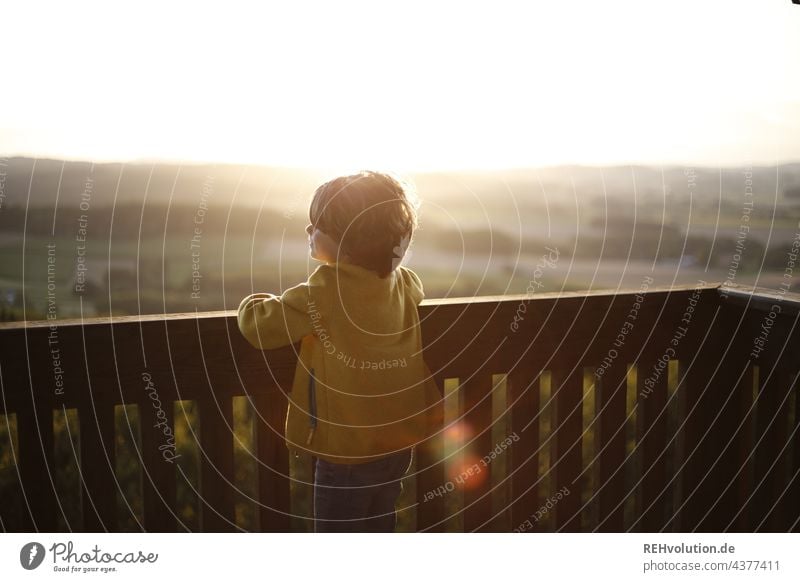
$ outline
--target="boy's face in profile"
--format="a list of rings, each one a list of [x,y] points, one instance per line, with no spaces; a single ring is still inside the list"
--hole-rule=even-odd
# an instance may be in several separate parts
[[[336,262],[339,249],[339,243],[319,229],[310,224],[306,228],[309,238],[310,253],[312,258],[323,262],[332,263]],[[345,257],[339,257],[341,261]]]

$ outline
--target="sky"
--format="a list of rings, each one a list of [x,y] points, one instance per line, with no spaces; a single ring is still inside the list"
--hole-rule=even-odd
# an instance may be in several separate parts
[[[402,171],[527,167],[571,163],[592,165],[629,163],[727,165],[800,161],[800,7],[789,0],[723,0],[511,2],[277,2],[273,3],[91,2],[4,2],[0,47],[0,154],[102,161],[169,160],[342,168],[382,167]]]

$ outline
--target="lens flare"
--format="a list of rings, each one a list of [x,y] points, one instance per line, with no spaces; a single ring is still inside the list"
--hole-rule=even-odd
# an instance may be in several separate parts
[[[463,421],[456,421],[451,423],[444,429],[443,434],[445,450],[446,454],[451,454],[455,453],[471,440],[473,436],[474,432],[471,426],[467,423]]]
[[[465,452],[461,459],[451,465],[448,471],[448,476],[456,488],[465,491],[477,489],[481,487],[489,476],[489,468],[481,462],[481,457],[473,453]]]

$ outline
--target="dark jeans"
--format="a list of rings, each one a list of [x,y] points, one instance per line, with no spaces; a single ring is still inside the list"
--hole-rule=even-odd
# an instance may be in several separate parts
[[[345,464],[331,463],[318,458],[316,462],[316,471],[314,487],[314,506],[315,532],[393,532],[396,524],[395,503],[402,490],[401,479],[411,465],[412,449],[410,448],[378,460],[359,464]]]

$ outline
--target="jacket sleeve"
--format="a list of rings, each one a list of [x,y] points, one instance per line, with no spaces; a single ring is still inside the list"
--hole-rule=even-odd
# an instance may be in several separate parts
[[[238,325],[241,332],[250,344],[259,349],[274,349],[298,342],[303,337],[312,333],[311,319],[308,314],[309,286],[306,282],[286,290],[280,297],[270,293],[257,293],[244,297],[238,309]]]
[[[416,304],[418,304],[425,298],[424,289],[421,280],[415,272],[403,266],[401,266],[409,291],[414,298]]]

